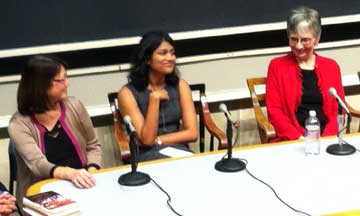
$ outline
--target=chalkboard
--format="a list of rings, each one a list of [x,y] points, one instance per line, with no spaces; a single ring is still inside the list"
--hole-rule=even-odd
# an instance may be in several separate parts
[[[284,21],[290,8],[299,5],[307,5],[318,9],[323,17],[336,16],[360,13],[360,0],[354,0],[339,1],[335,0],[257,0],[253,1],[245,0],[157,0],[150,1],[146,0],[1,0],[0,7],[1,32],[0,37],[0,50],[23,47],[30,47],[51,44],[57,44],[134,36],[138,36],[149,30],[160,29],[170,32],[178,32],[217,28]]]
[[[360,14],[360,0],[348,0],[344,1],[332,0],[259,0],[255,1],[243,0],[155,0],[151,1],[147,0],[0,0],[0,9],[1,30],[0,37],[0,52],[17,48],[34,48],[45,45],[60,45],[70,43],[139,36],[150,30],[163,30],[169,32],[186,32],[190,31],[243,26],[253,24],[264,24],[285,21],[289,10],[297,5],[306,5],[318,9],[323,17],[333,17],[347,15]],[[178,57],[263,48],[286,46],[286,33],[284,29],[268,31],[243,33],[235,35],[211,36],[204,38],[193,38],[176,41],[176,52]],[[53,53],[68,62],[70,68],[78,68],[123,63],[127,63],[134,44],[128,45],[80,50],[73,50]],[[324,26],[321,41],[333,41],[359,38],[360,32],[360,22]],[[0,76],[18,74],[20,73],[24,63],[31,54],[22,54],[14,57],[0,56]]]

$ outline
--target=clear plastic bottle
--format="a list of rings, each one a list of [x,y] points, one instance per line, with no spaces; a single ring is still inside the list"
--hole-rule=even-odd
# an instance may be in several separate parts
[[[306,119],[305,124],[305,131],[306,129],[305,136],[305,154],[308,155],[318,155],[320,152],[320,123],[317,117],[316,118],[316,113],[314,110],[310,110],[309,113],[309,117]]]

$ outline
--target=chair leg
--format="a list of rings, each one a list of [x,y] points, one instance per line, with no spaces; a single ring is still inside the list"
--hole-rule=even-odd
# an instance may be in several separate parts
[[[9,181],[9,193],[14,194],[14,183],[16,180],[16,169],[17,171],[16,163],[16,159],[12,148],[12,144],[13,143],[9,142],[8,152],[9,158],[9,166],[10,170]]]
[[[16,173],[14,173],[16,164],[14,164],[14,159],[11,155],[10,162],[10,169],[9,184],[9,193],[14,194],[14,182],[16,179]]]
[[[12,194],[13,194],[13,189],[14,191],[13,186],[13,181],[12,177],[10,177],[9,184],[9,193]]]
[[[215,136],[211,135],[210,140],[210,151],[213,151],[214,149],[214,137]]]
[[[205,150],[205,128],[202,120],[200,120],[199,130],[200,140],[200,152],[204,152]]]

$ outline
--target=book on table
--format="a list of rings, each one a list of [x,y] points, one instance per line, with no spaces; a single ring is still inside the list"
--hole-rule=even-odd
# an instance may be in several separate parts
[[[79,207],[77,202],[58,193],[53,191],[46,191],[48,192],[43,192],[35,195],[29,196],[24,197],[23,202],[24,208],[23,208],[25,212],[32,216],[42,215],[51,216],[66,216],[71,215],[71,216],[80,214]]]

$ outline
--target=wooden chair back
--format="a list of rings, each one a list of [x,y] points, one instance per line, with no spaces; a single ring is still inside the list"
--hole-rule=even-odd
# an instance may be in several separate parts
[[[261,141],[261,143],[268,143],[273,138],[275,138],[275,130],[263,112],[261,106],[263,106],[265,101],[265,91],[262,93],[256,93],[255,85],[256,86],[261,85],[265,88],[266,81],[266,77],[260,77],[256,78],[251,78],[247,79],[247,83],[251,98],[255,115],[256,121],[257,121],[258,129]],[[357,118],[360,120],[360,111],[355,109],[348,104],[346,104],[353,118]],[[348,124],[346,130],[347,134],[351,132],[350,127],[351,129],[351,125]],[[357,132],[360,132],[360,122],[359,123],[358,127]],[[358,74],[360,80],[360,71]]]
[[[259,77],[257,78],[251,78],[247,79],[247,83],[251,98],[254,112],[258,128],[259,135],[260,137],[261,143],[269,143],[271,139],[275,138],[275,131],[273,127],[269,121],[268,120],[261,107],[262,106],[264,105],[265,97],[265,90],[264,93],[257,93],[256,90],[256,86],[260,86],[260,85],[264,87],[266,83],[266,77]]]
[[[114,129],[114,133],[115,139],[119,147],[120,153],[120,157],[124,162],[128,162],[129,159],[131,155],[130,153],[129,144],[129,136],[127,135],[125,127],[122,121],[121,115],[119,111],[118,100],[117,101],[118,96],[118,92],[110,92],[112,93],[108,93],[108,99],[110,107],[112,114],[113,123]]]
[[[360,132],[360,110],[358,110],[349,105],[347,102],[345,102],[347,107],[349,110],[353,120],[353,124],[347,124],[346,127],[346,133],[359,132]],[[354,131],[351,131],[351,128],[358,128]],[[354,125],[355,124],[357,125]]]

